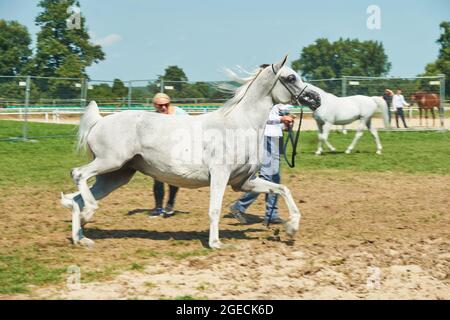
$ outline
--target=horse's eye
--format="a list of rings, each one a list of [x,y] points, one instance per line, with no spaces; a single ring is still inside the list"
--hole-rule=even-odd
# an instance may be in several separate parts
[[[288,76],[287,79],[288,82],[293,83],[296,81],[296,76],[293,74],[292,74]]]

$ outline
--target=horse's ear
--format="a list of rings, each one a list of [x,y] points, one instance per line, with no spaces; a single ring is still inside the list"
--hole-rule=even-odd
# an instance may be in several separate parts
[[[273,65],[273,70],[275,73],[279,73],[277,72],[284,66],[287,61],[288,57],[288,54],[286,54],[284,58],[280,61],[274,64]]]

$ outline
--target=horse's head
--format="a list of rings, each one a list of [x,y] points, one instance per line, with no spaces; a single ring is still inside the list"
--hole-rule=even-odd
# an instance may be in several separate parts
[[[300,76],[293,70],[285,65],[287,59],[287,55],[279,62],[266,67],[268,69],[270,68],[277,79],[272,90],[272,95],[274,102],[286,104],[291,103],[295,104],[299,103],[307,106],[314,111],[320,106],[321,102],[320,95],[315,91],[310,88],[302,81]]]

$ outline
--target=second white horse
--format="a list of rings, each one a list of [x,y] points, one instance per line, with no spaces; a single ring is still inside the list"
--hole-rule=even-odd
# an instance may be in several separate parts
[[[367,128],[375,139],[376,145],[376,153],[381,155],[382,147],[376,128],[371,123],[372,118],[376,111],[381,111],[383,118],[385,127],[389,127],[388,110],[388,106],[382,97],[357,95],[345,97],[338,97],[310,84],[307,86],[319,93],[321,100],[321,107],[314,111],[313,116],[317,123],[318,127],[318,148],[315,155],[321,155],[323,151],[322,145],[324,142],[331,151],[337,151],[328,140],[329,132],[333,125],[346,125],[358,120],[360,123],[356,131],[355,137],[352,142],[347,148],[345,152],[348,154],[352,152],[356,144],[363,134],[364,129]]]

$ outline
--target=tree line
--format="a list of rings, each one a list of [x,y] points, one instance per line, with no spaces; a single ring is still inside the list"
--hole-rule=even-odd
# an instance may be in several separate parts
[[[105,60],[106,56],[101,47],[92,43],[85,22],[85,17],[80,14],[78,27],[68,28],[67,22],[71,15],[69,8],[80,5],[77,0],[42,0],[37,4],[42,10],[35,19],[36,25],[40,27],[35,47],[31,49],[31,38],[27,28],[16,21],[0,20],[0,76],[31,76],[82,79],[89,79],[86,69],[90,66]],[[292,62],[292,67],[307,79],[340,78],[347,75],[360,76],[386,76],[392,67],[382,43],[377,41],[361,41],[357,39],[339,39],[331,43],[328,39],[320,38],[310,45],[303,48],[298,59]],[[191,83],[181,67],[173,65],[167,67],[155,81],[132,87],[132,99],[142,99],[151,97],[155,93],[161,91],[161,84],[165,86],[164,90],[177,99],[189,98],[210,99],[225,99],[230,96],[209,83],[203,82]],[[76,80],[58,79],[32,79],[31,99],[45,98],[76,99],[80,97],[80,86],[74,86]],[[439,25],[443,32],[437,42],[440,46],[437,60],[427,65],[422,75],[450,74],[450,21],[444,21]],[[118,78],[111,83],[92,84],[89,88],[87,97],[98,99],[124,99],[128,94],[128,85]],[[16,80],[0,77],[0,97],[23,97],[23,89],[18,86]],[[322,84],[323,89],[339,91],[326,82]],[[450,93],[448,76],[446,82],[446,93]]]

